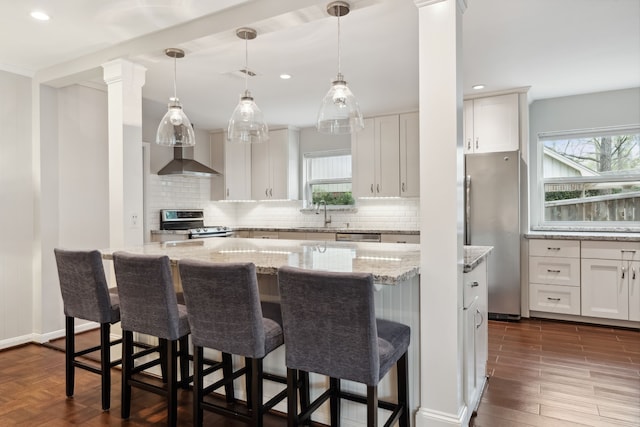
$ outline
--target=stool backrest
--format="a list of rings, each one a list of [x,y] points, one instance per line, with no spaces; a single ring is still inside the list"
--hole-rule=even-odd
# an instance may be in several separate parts
[[[100,252],[96,250],[68,250],[56,248],[54,249],[65,315],[76,318],[103,323],[113,323],[118,320],[117,310],[112,310],[110,297]]]
[[[179,314],[176,293],[173,282],[169,257],[162,255],[139,255],[120,251],[113,253],[113,259],[121,310],[121,325],[123,330],[138,332],[170,340],[180,339],[179,326]]]
[[[280,267],[278,274],[278,284],[280,293],[287,367],[368,384],[377,384],[379,380],[379,359],[373,290],[373,278],[371,274],[353,273],[341,273],[305,270],[291,267]]]
[[[193,260],[180,260],[179,267],[192,338],[194,345],[216,349],[228,353],[255,358],[265,357],[265,335],[255,267],[254,263],[215,263]]]

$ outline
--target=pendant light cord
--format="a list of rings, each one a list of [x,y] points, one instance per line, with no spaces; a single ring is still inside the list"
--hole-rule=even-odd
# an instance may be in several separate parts
[[[245,32],[245,38],[244,36],[245,42],[245,95],[248,90],[248,76],[249,72],[248,63],[248,34],[249,33]]]
[[[337,13],[338,25],[338,74],[340,77],[341,73],[341,47],[340,38],[341,40],[340,33],[340,12]]]
[[[175,55],[174,57],[174,103],[177,99],[177,85],[176,81],[177,67],[177,60]]]

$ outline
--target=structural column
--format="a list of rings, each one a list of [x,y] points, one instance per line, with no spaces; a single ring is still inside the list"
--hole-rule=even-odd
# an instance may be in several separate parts
[[[463,401],[463,331],[462,318],[463,204],[462,95],[461,76],[461,25],[464,0],[415,0],[419,13],[419,96],[420,142],[420,232],[421,236],[420,339],[421,346],[420,407],[416,415],[416,427],[466,426],[470,415]]]
[[[142,87],[145,82],[145,68],[140,65],[121,59],[102,64],[104,81],[108,86],[108,112],[109,176],[108,180],[109,190],[109,247],[119,247],[139,245],[144,242],[143,227],[143,159],[142,136]]]

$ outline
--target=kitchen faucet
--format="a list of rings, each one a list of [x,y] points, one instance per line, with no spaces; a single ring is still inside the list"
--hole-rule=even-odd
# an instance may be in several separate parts
[[[321,200],[317,203],[316,212],[314,213],[319,214],[319,210],[321,205],[324,205],[324,227],[331,223],[331,215],[327,220],[327,205],[325,200]]]

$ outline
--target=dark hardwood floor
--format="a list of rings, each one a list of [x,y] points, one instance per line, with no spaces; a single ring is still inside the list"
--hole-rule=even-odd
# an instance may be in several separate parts
[[[640,331],[531,319],[524,319],[517,323],[489,321],[489,381],[476,416],[472,419],[471,427],[579,426],[640,426]],[[98,376],[76,369],[76,391],[73,399],[66,399],[64,389],[64,353],[47,346],[30,344],[0,351],[0,426],[145,426],[166,424],[166,408],[162,397],[137,389],[133,389],[132,415],[128,421],[120,419],[120,370],[113,369],[111,410],[103,413],[100,406],[100,385]],[[180,391],[180,398],[179,426],[188,426],[192,424],[190,391]],[[205,412],[205,426],[232,427],[244,425]],[[265,427],[286,426],[286,420],[278,416],[268,416]],[[91,332],[79,335],[79,345],[97,342],[97,334]],[[61,347],[65,344],[59,340],[50,344]]]

